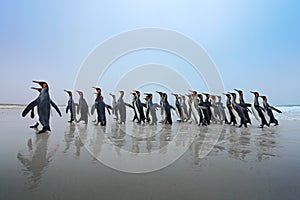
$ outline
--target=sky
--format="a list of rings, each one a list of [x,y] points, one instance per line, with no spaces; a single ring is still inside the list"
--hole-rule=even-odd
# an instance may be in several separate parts
[[[276,105],[300,104],[299,82],[300,66],[300,1],[262,1],[258,0],[246,1],[237,1],[233,0],[223,1],[201,1],[151,0],[100,1],[60,1],[56,0],[46,1],[10,1],[2,0],[0,8],[0,64],[1,68],[0,81],[0,103],[28,103],[37,96],[36,91],[32,91],[29,87],[36,86],[30,81],[35,80],[45,80],[50,84],[51,96],[56,103],[64,105],[67,101],[67,96],[62,89],[72,89],[77,75],[83,62],[94,49],[109,38],[120,33],[135,29],[147,27],[156,27],[176,31],[187,36],[202,46],[218,68],[221,77],[226,91],[231,91],[235,88],[244,89],[246,101],[253,101],[249,91],[255,90],[267,95],[271,104]],[[199,79],[199,84],[192,87],[200,91],[207,90]],[[193,78],[193,74],[187,74],[188,78]]]

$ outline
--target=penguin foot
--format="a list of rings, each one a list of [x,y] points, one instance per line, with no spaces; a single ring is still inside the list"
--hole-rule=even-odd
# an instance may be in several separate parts
[[[32,128],[36,128],[40,125],[39,124],[37,121],[36,124],[29,127]]]
[[[71,123],[75,120],[69,120],[68,123]]]
[[[263,128],[264,125],[259,125],[261,126],[257,127],[258,128]]]
[[[41,130],[37,133],[40,134],[45,132],[50,128],[46,126],[45,126],[41,129],[43,130]]]

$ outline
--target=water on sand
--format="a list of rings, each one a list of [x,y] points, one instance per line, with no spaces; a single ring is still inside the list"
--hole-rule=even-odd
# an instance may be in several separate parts
[[[176,143],[179,147],[187,144],[192,139],[193,143],[183,155],[171,165],[155,172],[138,174],[124,173],[110,168],[95,159],[105,151],[105,145],[103,138],[109,139],[117,148],[113,150],[122,157],[122,152],[118,152],[120,148],[133,153],[143,153],[164,149],[160,154],[166,154],[169,150],[168,145],[173,139],[179,126],[176,122],[173,127],[160,125],[149,128],[144,132],[145,137],[139,138],[126,134],[130,130],[146,130],[145,127],[135,125],[128,121],[125,132],[112,121],[104,128],[90,124],[86,126],[82,124],[78,125],[68,124],[66,116],[59,118],[53,113],[52,120],[52,133],[36,135],[33,130],[28,128],[34,121],[28,118],[24,119],[20,117],[21,109],[0,109],[1,140],[0,163],[0,173],[1,177],[0,188],[0,199],[146,199],[287,199],[300,199],[300,193],[298,189],[300,185],[300,159],[299,154],[300,138],[298,121],[281,121],[280,126],[262,129],[258,129],[254,126],[240,129],[228,126],[213,126],[206,128],[194,127],[199,133],[192,138],[188,137],[180,137]],[[208,155],[202,158],[202,150],[209,146],[210,140],[204,140],[206,134],[213,137],[216,131],[220,131],[217,142]],[[146,135],[149,129],[154,133],[150,138]]]

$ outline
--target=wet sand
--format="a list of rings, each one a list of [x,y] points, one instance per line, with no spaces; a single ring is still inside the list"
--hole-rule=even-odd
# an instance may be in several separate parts
[[[137,154],[158,151],[162,156],[175,150],[168,147],[180,127],[177,122],[172,126],[143,127],[127,122],[126,131],[110,119],[107,128],[95,127],[91,122],[87,125],[71,125],[67,123],[68,116],[58,117],[53,111],[51,133],[37,135],[28,126],[36,122],[29,118],[20,118],[21,109],[0,109],[1,142],[0,161],[0,199],[133,199],[294,199],[300,199],[300,153],[300,126],[299,121],[280,121],[280,126],[262,129],[258,129],[255,125],[246,129],[227,126],[213,125],[207,128],[190,125],[198,133],[194,136],[177,137],[175,143],[178,149],[189,143],[190,139],[194,141],[188,149],[180,158],[170,165],[160,170],[148,173],[135,174],[120,172],[101,163],[96,158],[104,154],[107,146],[103,139],[108,139],[115,147],[112,151],[121,158],[123,154],[120,149]],[[203,157],[203,149],[208,148],[217,136],[217,141],[208,155]],[[134,134],[145,134],[145,138],[136,138]],[[153,132],[152,136],[147,135],[149,128]],[[128,133],[132,133],[131,137]]]

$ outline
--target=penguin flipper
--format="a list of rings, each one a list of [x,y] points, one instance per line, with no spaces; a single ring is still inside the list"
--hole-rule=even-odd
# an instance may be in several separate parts
[[[176,109],[172,106],[170,104],[170,108],[176,111]]]
[[[95,111],[95,104],[93,104],[93,106],[91,108],[91,115],[93,115]]]
[[[51,106],[56,110],[56,111],[59,115],[61,118],[62,115],[57,105],[51,100],[50,101]]]
[[[127,106],[133,109],[135,108],[131,105],[127,103],[125,103],[125,106]]]
[[[29,104],[24,110],[22,113],[22,117],[25,117],[34,107],[38,105],[39,101],[39,98],[36,99]]]
[[[282,113],[282,111],[272,106],[268,106],[271,107],[269,108],[279,113]]]
[[[33,119],[35,115],[34,112],[34,108],[32,108],[31,111],[31,118]]]

